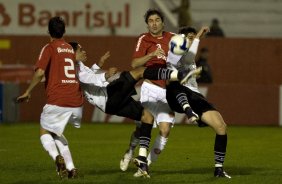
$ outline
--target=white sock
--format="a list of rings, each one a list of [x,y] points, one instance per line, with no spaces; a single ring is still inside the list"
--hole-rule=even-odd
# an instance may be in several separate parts
[[[165,146],[168,140],[169,139],[162,136],[158,135],[156,138],[155,142],[153,146],[154,147],[152,147],[147,159],[149,164],[150,163],[151,163],[156,161],[160,153],[161,153]]]
[[[134,150],[130,149],[128,150],[128,154],[133,155],[134,154]]]
[[[171,73],[170,77],[171,79],[169,80],[174,81],[178,81],[178,72],[179,71],[175,70]]]
[[[61,154],[64,158],[67,170],[69,170],[69,171],[75,168],[72,158],[70,150],[68,145],[66,144],[65,146],[60,140],[56,139],[55,138],[55,142]]]
[[[55,142],[53,138],[50,134],[43,134],[40,138],[42,144],[45,150],[46,150],[55,162],[56,158],[59,154],[59,153],[56,146]]]
[[[186,111],[184,110],[188,107],[189,109],[190,105],[189,104],[185,104],[184,106],[183,104],[183,110]]]
[[[147,149],[142,147],[140,147],[139,150],[139,156],[147,157]]]
[[[215,163],[215,167],[223,167],[223,164],[217,163],[216,165]]]

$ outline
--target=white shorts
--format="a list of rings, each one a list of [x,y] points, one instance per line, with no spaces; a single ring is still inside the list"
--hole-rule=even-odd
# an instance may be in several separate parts
[[[43,108],[43,110],[41,114],[40,121],[41,127],[60,136],[63,134],[66,124],[69,123],[73,124],[74,127],[79,128],[80,128],[81,121],[82,115],[82,107],[73,107],[75,108],[69,107],[62,107],[54,105],[46,104]]]
[[[175,115],[173,111],[170,108],[167,102],[166,97],[166,89],[160,87],[153,84],[151,84],[147,82],[143,82],[141,89],[140,102],[141,100],[142,105],[152,113],[154,117],[154,126],[155,128],[157,124],[158,126],[160,122],[165,122],[173,124],[175,123]]]

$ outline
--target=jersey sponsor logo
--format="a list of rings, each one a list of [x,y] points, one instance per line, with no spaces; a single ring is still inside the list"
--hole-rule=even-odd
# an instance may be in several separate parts
[[[58,54],[59,53],[63,52],[70,53],[74,54],[74,50],[72,49],[66,48],[62,48],[58,47],[57,50]]]
[[[8,26],[10,24],[11,20],[10,16],[7,14],[5,6],[2,4],[0,4],[0,25],[3,26]]]

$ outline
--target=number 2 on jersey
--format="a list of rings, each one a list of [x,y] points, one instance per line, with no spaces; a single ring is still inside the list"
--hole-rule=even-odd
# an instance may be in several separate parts
[[[75,78],[75,74],[72,74],[68,72],[70,71],[74,71],[75,70],[74,63],[72,60],[73,59],[65,58],[65,62],[71,64],[68,66],[64,66],[65,77],[66,76],[68,78]]]

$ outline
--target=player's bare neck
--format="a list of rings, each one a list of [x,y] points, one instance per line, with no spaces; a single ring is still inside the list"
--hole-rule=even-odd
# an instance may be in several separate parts
[[[150,32],[151,36],[156,37],[161,37],[163,34],[163,30],[162,32],[156,33],[154,33]]]

